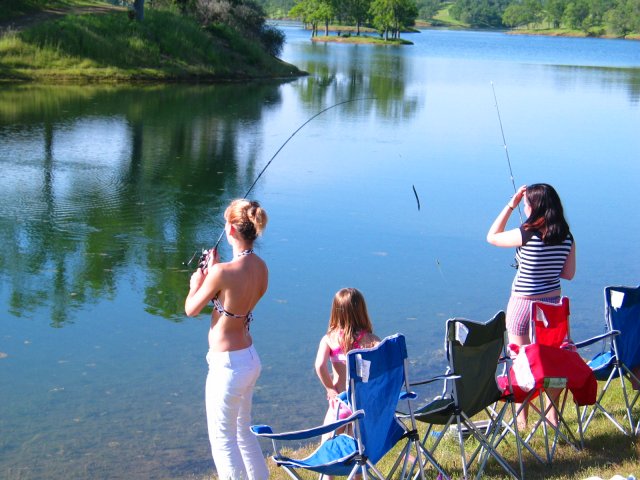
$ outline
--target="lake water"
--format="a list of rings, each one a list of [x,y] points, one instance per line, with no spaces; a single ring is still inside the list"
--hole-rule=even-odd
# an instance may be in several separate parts
[[[516,185],[547,181],[559,190],[578,247],[578,269],[575,279],[562,287],[572,301],[573,336],[580,340],[603,330],[603,288],[610,284],[639,284],[640,268],[637,196],[640,173],[640,44],[630,41],[512,36],[500,33],[431,30],[404,36],[416,44],[399,48],[310,43],[307,32],[294,25],[282,25],[288,40],[282,57],[311,74],[295,81],[237,85],[138,87],[90,86],[2,86],[0,99],[0,477],[8,479],[127,478],[183,478],[211,473],[203,403],[208,315],[187,319],[182,312],[190,271],[181,264],[197,250],[214,243],[222,228],[222,209],[231,198],[241,197],[267,162],[304,122],[335,103],[354,100],[323,112],[296,133],[276,157],[251,194],[267,209],[271,220],[257,250],[270,265],[270,289],[257,308],[252,333],[264,367],[255,396],[254,423],[271,423],[277,430],[309,427],[323,420],[324,394],[312,368],[316,346],[325,331],[332,297],[339,288],[353,285],[364,292],[377,333],[382,336],[402,331],[407,337],[413,379],[442,372],[444,320],[455,315],[484,321],[506,306],[512,276],[513,250],[493,248],[484,241],[487,229],[513,191],[491,84],[495,89]]]

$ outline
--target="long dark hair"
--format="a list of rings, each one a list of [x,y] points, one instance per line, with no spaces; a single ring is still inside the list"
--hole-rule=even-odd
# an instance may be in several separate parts
[[[568,223],[565,219],[562,204],[559,196],[554,188],[550,185],[542,183],[527,185],[526,192],[526,199],[531,209],[531,213],[522,226],[527,230],[537,230],[541,232],[543,243],[551,245],[556,245],[562,243],[566,238],[570,231]]]

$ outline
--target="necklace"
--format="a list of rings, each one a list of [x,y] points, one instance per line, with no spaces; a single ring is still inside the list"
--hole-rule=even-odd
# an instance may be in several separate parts
[[[235,257],[237,258],[248,255],[253,254],[254,254],[254,250],[252,249],[247,249],[238,253]]]

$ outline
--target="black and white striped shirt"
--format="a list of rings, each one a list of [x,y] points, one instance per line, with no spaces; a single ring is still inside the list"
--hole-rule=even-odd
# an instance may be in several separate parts
[[[560,275],[570,251],[574,240],[570,232],[564,241],[557,245],[545,245],[540,236],[540,232],[526,230],[520,226],[523,245],[516,250],[516,260],[518,264],[518,270],[512,285],[512,293],[519,295],[527,296],[548,293],[560,288]]]

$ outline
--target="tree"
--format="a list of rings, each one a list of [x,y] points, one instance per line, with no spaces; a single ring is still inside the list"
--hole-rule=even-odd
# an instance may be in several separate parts
[[[133,9],[135,13],[135,19],[140,22],[143,21],[144,17],[144,0],[134,0],[133,7]]]
[[[572,0],[566,6],[563,18],[563,22],[573,29],[580,29],[584,28],[585,22],[589,14],[589,8],[587,0]]]
[[[456,0],[449,10],[454,19],[455,18],[474,27],[502,27],[502,16],[506,8],[510,2],[509,0]]]
[[[317,24],[314,25],[312,22],[312,17],[314,0],[297,0],[295,4],[291,9],[288,14],[292,18],[296,18],[303,22],[306,25],[311,25],[311,34],[312,38],[315,34],[317,29]]]
[[[543,4],[545,15],[546,20],[552,24],[553,28],[559,28],[561,25],[565,10],[568,0],[545,0]]]
[[[618,35],[625,36],[632,32],[636,32],[640,33],[640,0],[617,0],[612,9],[608,11],[606,17],[607,23],[614,33]]]
[[[419,17],[425,20],[430,20],[434,18],[438,13],[442,7],[442,3],[441,0],[423,0],[417,4]]]
[[[336,8],[331,0],[318,0],[318,6],[316,12],[318,19],[324,23],[325,27],[325,36],[329,36],[329,24],[335,16]]]
[[[262,45],[263,45],[268,53],[275,57],[279,57],[282,53],[283,48],[285,41],[285,34],[278,28],[268,25],[264,25],[260,37]]]
[[[214,24],[225,24],[247,37],[257,40],[267,52],[274,56],[280,55],[285,40],[284,35],[274,27],[267,26],[265,13],[261,6],[252,0],[196,0],[194,5],[196,16],[203,26]]]
[[[591,26],[602,25],[604,21],[605,13],[613,7],[613,3],[612,0],[588,0],[589,11],[588,20]]]
[[[543,14],[542,5],[539,0],[516,0],[507,7],[504,12],[502,17],[502,21],[505,25],[512,26],[522,26],[530,24],[537,24],[541,22],[543,18]]]
[[[356,34],[360,36],[360,28],[366,21],[369,15],[369,11],[371,6],[371,0],[342,0],[342,4],[344,5],[346,15],[356,24]]]
[[[410,27],[413,27],[418,16],[418,9],[415,0],[400,0],[396,5],[395,15],[397,38],[400,38],[400,32]]]
[[[311,37],[317,35],[317,28],[319,23],[322,22],[325,24],[325,34],[328,35],[328,27],[329,23],[336,13],[333,4],[328,0],[299,0],[290,11],[289,15],[294,18],[299,18],[306,24],[311,25]]]
[[[260,6],[251,0],[197,0],[195,5],[197,16],[203,25],[207,25],[211,23],[223,23],[243,33],[258,36],[265,22],[265,16],[264,12]]]
[[[523,26],[529,23],[525,13],[524,8],[522,4],[518,2],[514,2],[508,6],[505,10],[502,17],[502,22],[506,25],[510,27],[516,27]]]
[[[373,0],[370,11],[375,28],[388,40],[390,32],[393,38],[399,38],[401,30],[414,24],[417,17],[417,7],[414,0]]]

